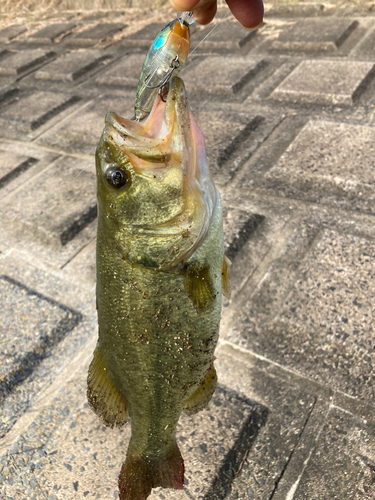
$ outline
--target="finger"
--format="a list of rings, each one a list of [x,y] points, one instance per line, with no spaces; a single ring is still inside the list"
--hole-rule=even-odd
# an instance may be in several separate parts
[[[244,27],[249,28],[253,28],[257,26],[261,23],[263,19],[264,9],[262,0],[226,0],[229,7],[234,16]]]
[[[203,6],[195,9],[194,10],[194,20],[200,24],[207,24],[211,22],[215,16],[217,9],[217,4],[216,0],[212,0],[208,2]]]
[[[195,6],[201,1],[197,0],[170,0],[170,2],[175,9],[175,10],[180,11],[187,11],[194,10]]]
[[[201,24],[207,24],[212,21],[216,13],[217,7],[217,0],[169,0],[174,8],[179,11],[187,11],[192,10],[194,13],[194,20]]]

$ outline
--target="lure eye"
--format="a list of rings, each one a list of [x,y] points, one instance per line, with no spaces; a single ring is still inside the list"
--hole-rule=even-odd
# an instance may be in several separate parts
[[[127,184],[130,180],[128,173],[124,170],[120,168],[115,164],[111,164],[113,165],[110,165],[106,172],[106,178],[108,182],[112,187],[117,188],[121,188]]]

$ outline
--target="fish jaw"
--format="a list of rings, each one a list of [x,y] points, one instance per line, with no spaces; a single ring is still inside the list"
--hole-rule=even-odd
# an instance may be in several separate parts
[[[106,125],[96,153],[97,166],[99,218],[103,215],[112,221],[111,233],[115,232],[120,242],[133,247],[131,254],[137,253],[137,247],[147,245],[147,238],[159,239],[160,259],[158,256],[158,269],[176,265],[193,253],[204,237],[209,227],[215,202],[216,193],[208,168],[203,135],[199,129],[190,111],[183,81],[178,77],[173,77],[170,83],[166,103],[158,97],[147,120],[142,124],[122,118],[114,113],[109,113],[106,118]],[[119,189],[109,185],[106,178],[109,166],[115,165],[124,170],[129,182]],[[171,247],[175,248],[171,258]],[[133,233],[134,238],[128,236]]]

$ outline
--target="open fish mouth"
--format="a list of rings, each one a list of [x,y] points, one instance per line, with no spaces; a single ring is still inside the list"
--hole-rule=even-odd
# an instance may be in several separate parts
[[[132,186],[127,193],[123,193],[123,216],[127,210],[125,197],[135,205],[149,206],[153,203],[152,210],[145,209],[135,218],[131,215],[123,217],[123,224],[137,226],[138,230],[156,233],[189,235],[179,247],[181,252],[174,262],[175,264],[192,253],[203,240],[208,230],[217,201],[217,191],[210,176],[205,149],[205,143],[203,135],[196,123],[190,110],[184,84],[181,78],[177,76],[171,79],[165,101],[158,97],[148,118],[142,123],[122,118],[113,112],[107,113],[105,129],[97,151],[98,166],[104,176],[110,164],[126,165]],[[118,195],[120,200],[122,193],[118,191]],[[151,222],[151,214],[155,215]]]
[[[183,170],[186,181],[198,180],[199,184],[204,184],[205,180],[212,184],[206,158],[204,138],[190,110],[184,84],[181,78],[175,77],[170,80],[165,101],[158,97],[149,116],[145,122],[141,123],[122,118],[113,112],[107,113],[105,133],[108,141],[112,142],[128,156],[135,172],[140,173],[145,170],[151,169],[170,168],[177,165]]]

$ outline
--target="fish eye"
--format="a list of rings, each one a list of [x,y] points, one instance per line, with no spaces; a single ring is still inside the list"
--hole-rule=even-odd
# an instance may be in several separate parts
[[[124,170],[120,168],[117,164],[110,164],[106,172],[106,178],[108,182],[112,187],[116,188],[120,188],[126,185],[130,180],[128,173]]]

